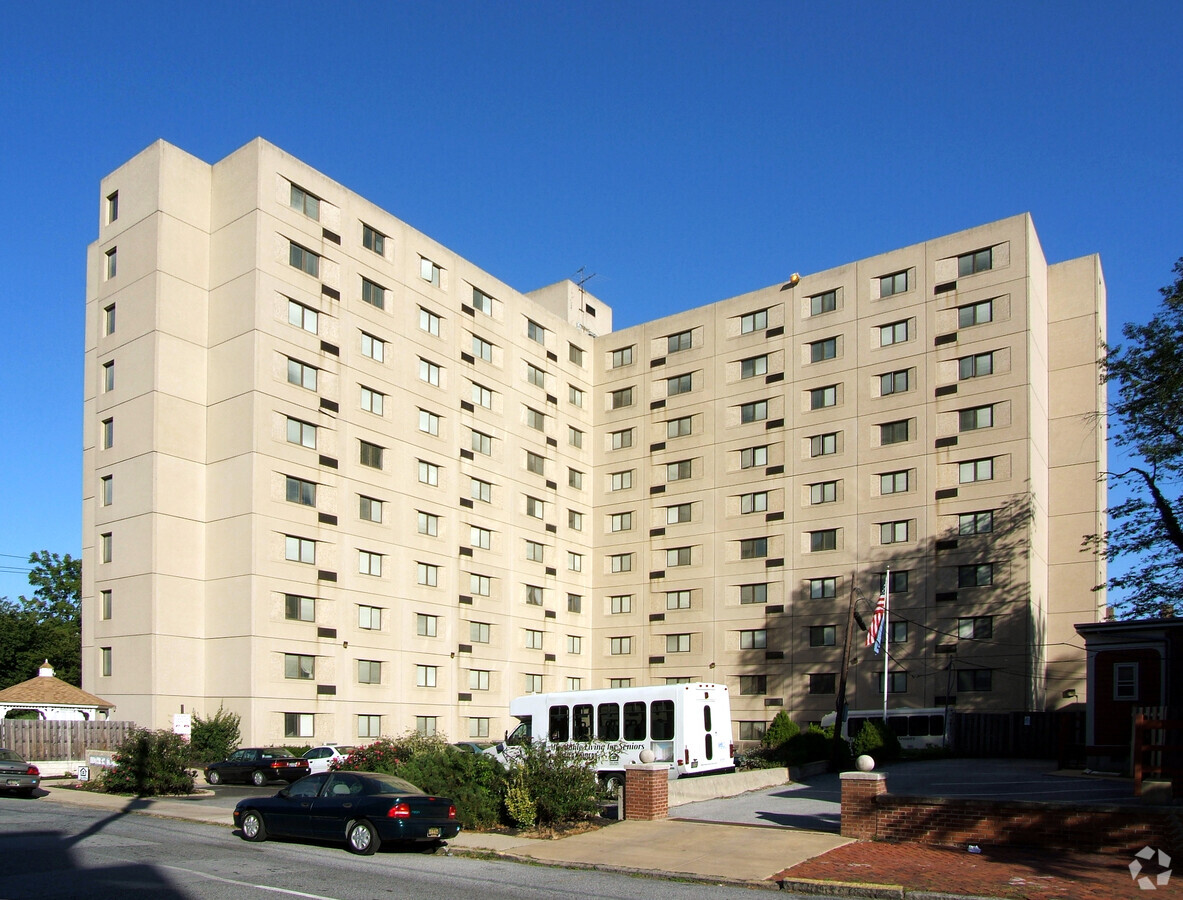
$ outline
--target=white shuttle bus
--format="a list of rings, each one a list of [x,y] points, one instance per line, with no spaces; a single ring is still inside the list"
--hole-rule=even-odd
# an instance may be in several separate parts
[[[487,751],[505,765],[513,763],[514,747],[531,742],[553,745],[572,744],[595,760],[598,775],[610,790],[623,783],[624,766],[642,762],[641,755],[645,750],[652,752],[652,762],[667,763],[676,777],[734,770],[734,755],[728,687],[720,684],[690,683],[669,685],[533,694],[512,699],[509,712],[521,722],[505,740]]]

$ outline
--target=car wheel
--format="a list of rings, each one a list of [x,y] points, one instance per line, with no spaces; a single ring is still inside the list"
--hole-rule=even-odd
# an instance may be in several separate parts
[[[355,821],[349,824],[347,832],[347,846],[350,851],[360,855],[371,855],[380,847],[381,840],[376,830],[372,824],[363,819]]]
[[[251,776],[251,781],[254,786],[261,787],[267,783],[267,774],[261,770],[255,770]]]
[[[216,785],[220,784],[222,780],[219,772],[215,770],[210,770],[205,773],[205,778],[208,784],[212,785]]]
[[[267,839],[267,832],[262,816],[257,812],[252,810],[247,812],[243,817],[241,824],[242,835],[245,840],[253,842],[261,842]]]
[[[604,788],[608,796],[614,798],[618,797],[623,786],[624,780],[622,776],[618,774],[613,774],[607,776],[604,780]]]

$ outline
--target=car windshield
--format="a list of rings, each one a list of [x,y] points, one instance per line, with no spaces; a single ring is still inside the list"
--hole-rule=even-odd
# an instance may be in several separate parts
[[[394,776],[381,774],[367,776],[362,779],[366,794],[420,794],[424,793],[419,788],[409,782]]]
[[[262,751],[262,758],[294,758],[291,752],[283,748],[278,748],[276,749],[269,749]]]
[[[10,750],[4,749],[0,749],[0,761],[4,761],[23,762],[24,760],[16,753]]]

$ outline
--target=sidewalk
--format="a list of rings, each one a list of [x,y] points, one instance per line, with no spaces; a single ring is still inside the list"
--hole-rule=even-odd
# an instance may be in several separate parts
[[[1142,894],[1128,874],[1130,860],[1082,854],[983,848],[982,854],[923,845],[856,842],[835,834],[769,826],[721,824],[670,819],[657,821],[622,821],[597,830],[550,840],[491,833],[463,832],[448,844],[453,853],[494,856],[553,865],[602,869],[811,893],[835,891],[845,896],[902,898],[927,894],[1031,900],[1105,900]],[[49,781],[40,802],[64,803],[96,809],[177,818],[231,828],[229,810],[208,808],[198,797],[132,799],[78,790]],[[1178,896],[1179,887],[1168,884],[1161,896]]]

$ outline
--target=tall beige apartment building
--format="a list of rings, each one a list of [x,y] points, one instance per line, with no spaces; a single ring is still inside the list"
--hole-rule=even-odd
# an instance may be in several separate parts
[[[616,332],[611,308],[567,280],[524,295],[276,147],[258,139],[212,166],[159,141],[102,180],[99,233],[88,254],[84,444],[83,687],[117,703],[116,717],[167,728],[175,712],[238,711],[250,743],[356,742],[417,727],[459,739],[497,737],[509,726],[508,700],[525,692],[706,680],[730,685],[737,736],[748,741],[782,708],[803,724],[833,710],[851,592],[865,621],[890,571],[890,705],[993,710],[1044,709],[1083,700],[1086,667],[1072,625],[1099,619],[1104,568],[1080,543],[1103,525],[1104,395],[1096,365],[1105,329],[1105,288],[1097,256],[1048,265],[1029,216],[1016,216]],[[884,666],[856,633],[848,696],[852,709],[880,706]]]

